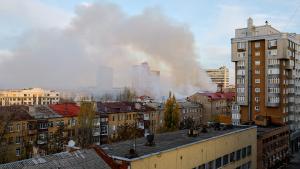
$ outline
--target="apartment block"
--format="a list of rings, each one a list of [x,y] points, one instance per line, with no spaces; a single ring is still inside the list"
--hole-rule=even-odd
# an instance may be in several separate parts
[[[231,45],[232,53],[231,60],[235,63],[236,91],[236,100],[241,108],[241,122],[254,121],[256,124],[265,126],[271,123],[280,125],[289,124],[290,129],[294,130],[300,128],[300,52],[300,35],[293,33],[287,33],[281,32],[274,28],[266,21],[265,25],[259,26],[254,26],[253,21],[250,17],[248,20],[247,28],[235,29],[235,37],[231,39]]]
[[[219,119],[219,117],[229,117],[227,118],[229,119],[224,121],[230,123],[231,115],[231,107],[234,102],[235,98],[235,93],[233,92],[198,92],[188,97],[188,100],[191,102],[201,104],[203,107],[203,122],[206,123],[209,121],[216,120],[216,118]]]
[[[55,104],[59,102],[60,96],[59,92],[51,90],[46,90],[39,88],[27,88],[29,89],[11,90],[4,90],[0,91],[0,106],[20,105],[42,105]]]
[[[228,68],[225,67],[227,66],[223,66],[217,69],[207,69],[206,71],[208,75],[211,79],[212,82],[218,85],[219,84],[225,85],[224,86],[225,88],[229,88],[229,72]]]
[[[160,119],[158,118],[160,117],[158,111],[151,107],[138,102],[97,102],[97,112],[100,116],[103,122],[106,116],[107,120],[106,122],[107,124],[108,140],[115,140],[118,136],[118,128],[125,126],[135,126],[139,129],[143,131],[143,134],[155,133],[158,128]]]

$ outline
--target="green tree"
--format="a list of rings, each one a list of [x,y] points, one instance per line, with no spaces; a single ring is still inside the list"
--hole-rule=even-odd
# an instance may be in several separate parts
[[[85,148],[92,144],[93,142],[93,132],[95,115],[95,111],[93,102],[82,102],[80,106],[80,110],[78,118],[78,145],[79,143],[80,147]]]
[[[169,98],[167,100],[165,104],[164,111],[164,126],[167,130],[171,130],[178,129],[179,125],[179,106],[177,102],[176,101],[175,95],[172,96],[172,95],[171,91],[169,94]]]

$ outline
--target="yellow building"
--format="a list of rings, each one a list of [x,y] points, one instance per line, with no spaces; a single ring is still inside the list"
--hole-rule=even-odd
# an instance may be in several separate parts
[[[0,107],[0,163],[8,162],[25,159],[26,158],[32,157],[32,148],[36,139],[36,132],[35,125],[36,121],[27,113],[29,107],[21,106],[3,106],[5,107]]]
[[[147,146],[147,140],[143,138],[107,145],[102,145],[101,148],[111,157],[117,162],[121,164],[125,164],[132,169],[196,169],[215,168],[234,169],[247,168],[256,169],[257,167],[257,143],[256,138],[257,130],[255,126],[241,126],[229,127],[221,126],[221,130],[215,130],[212,128],[208,128],[206,133],[202,133],[201,130],[195,132],[194,136],[188,136],[188,130],[183,130],[155,135],[153,146]]]
[[[107,133],[108,140],[113,140],[117,139],[118,133],[118,128],[125,125],[130,126],[134,126],[134,125],[146,134],[150,133],[154,133],[156,132],[159,121],[159,113],[153,108],[138,102],[97,102],[97,111],[100,115],[101,116],[106,115],[108,119],[107,125],[108,125]]]

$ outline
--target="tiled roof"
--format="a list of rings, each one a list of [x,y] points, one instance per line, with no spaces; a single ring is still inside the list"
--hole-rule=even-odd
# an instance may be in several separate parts
[[[98,112],[109,113],[129,112],[142,112],[155,111],[155,109],[149,106],[142,104],[144,103],[136,102],[97,102],[97,110]]]
[[[105,169],[110,169],[110,168],[104,161],[93,149],[86,149],[82,150],[79,150],[71,152],[63,152],[55,154],[49,155],[43,157],[35,158],[28,159],[0,165],[0,169],[36,169],[40,168],[45,169],[56,169],[61,168],[59,169],[67,168],[69,169],[73,168],[80,169],[85,169],[89,168],[90,169],[94,168]]]
[[[13,121],[19,121],[28,120],[32,120],[33,118],[28,113],[29,110],[27,106],[21,106],[16,105],[12,106],[5,106],[1,107],[0,105],[0,119],[6,117],[4,116],[9,116],[11,117]]]
[[[57,113],[65,117],[71,117],[78,116],[80,109],[81,108],[74,103],[63,103],[61,104],[57,104],[49,105],[50,108]]]
[[[203,92],[205,93],[197,93],[197,94],[209,97],[210,99],[215,100],[224,99],[229,100],[231,100],[229,101],[234,100],[235,96],[235,93],[233,92],[227,92],[223,93],[219,92],[212,93],[208,92]]]

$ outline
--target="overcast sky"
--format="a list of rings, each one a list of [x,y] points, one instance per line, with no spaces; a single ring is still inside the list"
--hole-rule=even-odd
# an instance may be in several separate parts
[[[77,10],[79,6],[88,6],[95,2],[116,4],[128,17],[138,15],[147,9],[159,9],[163,16],[183,26],[191,32],[194,36],[197,59],[203,68],[214,68],[224,65],[230,68],[231,78],[231,82],[233,82],[233,65],[230,59],[230,38],[234,36],[234,29],[237,28],[245,27],[247,18],[252,16],[255,25],[261,25],[267,20],[274,27],[283,32],[293,32],[300,33],[300,8],[300,1],[294,0],[284,1],[286,0],[223,0],[170,0],[109,0],[111,1],[75,0],[70,1],[64,0],[28,0],[24,1],[16,0],[0,0],[0,67],[8,61],[18,62],[18,58],[14,56],[15,48],[19,48],[22,38],[30,36],[29,32],[40,30],[55,30],[64,29],[69,26],[73,19],[78,14]],[[6,71],[6,76],[14,76],[14,73],[8,75]],[[4,87],[6,83],[0,82]]]

